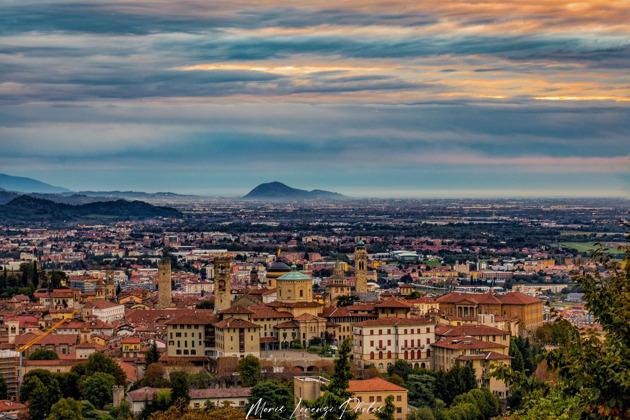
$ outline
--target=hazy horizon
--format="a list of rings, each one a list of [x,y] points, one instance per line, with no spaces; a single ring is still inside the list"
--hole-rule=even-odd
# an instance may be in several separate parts
[[[630,190],[630,28],[623,2],[565,4],[555,0],[533,4],[499,2],[491,5],[464,0],[411,3],[406,1],[288,2],[187,1],[183,3],[144,1],[117,2],[48,0],[10,1],[0,3],[0,38],[3,80],[0,84],[0,170],[77,190],[129,190],[242,195],[262,181],[277,179],[297,188],[335,190],[347,195],[378,196],[432,194],[571,196],[629,196]]]

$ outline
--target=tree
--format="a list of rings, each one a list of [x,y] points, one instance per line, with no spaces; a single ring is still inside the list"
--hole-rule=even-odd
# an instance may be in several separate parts
[[[8,388],[6,383],[3,377],[1,375],[0,378],[0,399],[2,400],[4,400],[8,399]]]
[[[127,420],[130,418],[134,418],[131,411],[131,407],[129,403],[126,399],[123,399],[119,407],[112,407],[109,412],[110,416],[111,416],[116,420]]]
[[[246,412],[238,408],[232,407],[213,407],[209,409],[199,410],[193,410],[187,405],[181,402],[172,406],[166,411],[156,412],[150,416],[150,420],[171,420],[175,419],[180,420],[206,420],[210,419],[215,420],[246,420]]]
[[[171,397],[173,402],[176,402],[180,399],[182,399],[188,404],[190,400],[189,391],[188,376],[185,371],[178,371],[170,373],[171,389]]]
[[[602,335],[593,330],[581,331],[571,325],[563,324],[567,334],[557,348],[548,352],[541,352],[539,359],[546,361],[550,370],[556,373],[555,384],[546,383],[506,367],[498,366],[492,375],[509,382],[512,388],[524,394],[523,410],[511,413],[514,419],[555,418],[562,413],[570,413],[570,418],[619,419],[630,415],[630,319],[630,248],[624,247],[625,257],[621,263],[612,260],[601,250],[594,252],[592,258],[598,263],[595,269],[583,268],[573,279],[584,291],[585,306],[604,330]]]
[[[261,369],[259,360],[255,356],[251,355],[248,355],[244,358],[239,360],[238,365],[238,372],[241,378],[242,384],[245,387],[251,387],[258,383],[260,379]]]
[[[51,350],[40,348],[31,353],[28,359],[31,360],[58,360],[58,356],[56,352]]]
[[[435,420],[435,418],[431,409],[430,408],[425,406],[426,407],[421,407],[414,411],[413,411],[407,415],[407,420]]]
[[[385,404],[380,410],[375,413],[375,418],[378,420],[395,420],[396,407],[393,403],[394,399],[393,395],[389,395],[385,400]]]
[[[205,300],[196,305],[196,309],[214,309],[214,304],[215,304],[214,300]]]
[[[81,383],[82,393],[83,397],[98,408],[102,409],[106,405],[112,402],[113,392],[112,388],[115,384],[115,378],[109,374],[101,372],[97,372],[88,377]]]
[[[81,403],[82,407],[82,411],[81,413],[83,417],[87,420],[105,420],[99,413],[96,408],[93,404],[86,400],[82,400]]]
[[[343,307],[352,305],[359,299],[355,296],[349,295],[342,295],[337,298],[336,303],[337,307]]]
[[[160,355],[156,342],[154,341],[148,351],[146,352],[145,357],[145,364],[147,368],[152,364],[156,363],[159,361]]]
[[[389,382],[402,387],[405,387],[405,383],[403,379],[399,376],[397,374],[393,374],[387,379]]]
[[[46,400],[51,402],[49,406],[48,404],[47,410],[49,410],[53,403],[63,398],[58,382],[51,372],[41,369],[36,369],[29,372],[24,376],[21,389],[20,390],[20,400],[24,402],[29,401],[32,397],[32,393],[38,383],[32,379],[38,379],[44,386],[47,393]]]
[[[284,420],[289,417],[294,410],[294,402],[292,389],[287,385],[282,385],[275,381],[271,380],[267,380],[258,384],[251,388],[251,391],[245,411],[249,417],[260,418],[267,420]],[[261,412],[262,407],[270,407],[277,408],[282,411]]]
[[[368,368],[363,372],[363,379],[371,379],[377,377],[381,377],[380,372],[376,367],[372,366]]]
[[[429,374],[414,375],[409,376],[406,386],[408,390],[408,398],[409,404],[416,407],[420,407],[424,406],[433,407],[436,398],[435,393],[435,388],[436,378]]]
[[[395,363],[387,368],[388,373],[391,377],[391,375],[395,374],[399,376],[406,382],[408,377],[413,371],[413,366],[409,363],[403,360],[397,360]]]
[[[226,387],[232,386],[235,382],[235,378],[234,373],[236,373],[238,369],[238,359],[231,357],[222,357],[217,360],[216,370],[216,374],[217,378],[224,383]]]
[[[30,390],[28,402],[29,414],[29,418],[32,420],[40,420],[46,418],[50,411],[52,405],[56,400],[49,400],[49,391],[41,380],[36,376],[32,376],[24,381],[23,386],[27,385]],[[22,401],[26,401],[23,398]]]
[[[47,418],[47,420],[84,420],[84,416],[82,414],[83,410],[83,406],[81,402],[77,401],[72,398],[65,398],[60,400],[53,405],[51,409],[50,414]]]
[[[145,372],[145,375],[142,381],[142,385],[152,387],[158,388],[162,388],[167,387],[168,382],[165,378],[165,369],[163,365],[159,363],[154,363],[149,365]]]
[[[54,378],[56,379],[59,385],[62,394],[64,398],[72,398],[78,400],[82,397],[79,388],[79,383],[80,377],[77,373],[73,372],[67,373],[53,373]]]
[[[54,270],[49,273],[50,279],[50,288],[53,289],[57,289],[62,287],[62,283],[64,283],[68,280],[68,276],[67,275],[64,271],[58,270]]]
[[[349,382],[354,376],[351,369],[350,357],[351,351],[351,337],[345,339],[340,347],[338,357],[334,362],[334,371],[330,379],[330,383],[321,387],[322,391],[322,395],[315,400],[310,402],[305,402],[306,406],[311,409],[318,409],[322,410],[326,407],[336,407],[340,412],[335,412],[335,410],[326,411],[323,415],[319,416],[320,419],[331,420],[354,420],[358,418],[358,413],[351,411],[344,411],[340,413],[348,405],[353,395],[347,390],[349,386]]]
[[[107,373],[114,377],[117,385],[125,385],[127,377],[125,373],[113,358],[106,356],[102,353],[96,353],[91,354],[86,362],[76,364],[71,368],[71,372],[77,373],[82,377],[87,377],[97,372]]]

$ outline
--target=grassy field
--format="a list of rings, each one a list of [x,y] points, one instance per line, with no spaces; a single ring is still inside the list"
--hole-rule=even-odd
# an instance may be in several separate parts
[[[565,247],[575,249],[581,253],[585,253],[583,252],[589,253],[596,249],[601,247],[592,242],[561,242],[560,244]],[[605,252],[615,254],[621,252],[614,248],[605,246],[601,248],[603,248]]]
[[[428,266],[437,266],[441,265],[441,262],[438,260],[426,260],[428,261],[423,261],[422,263],[427,265]]]
[[[561,234],[561,236],[587,236],[593,234],[597,237],[601,237],[605,235],[614,235],[617,233],[608,233],[594,232],[574,231],[563,231],[559,234]]]

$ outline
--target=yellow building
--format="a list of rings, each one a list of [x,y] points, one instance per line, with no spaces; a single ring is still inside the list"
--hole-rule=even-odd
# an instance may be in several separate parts
[[[296,265],[293,264],[290,272],[277,278],[278,300],[283,303],[313,302],[312,279],[311,277],[298,271]]]
[[[479,315],[484,314],[490,314],[510,318],[515,318],[519,320],[520,326],[519,335],[525,335],[534,331],[542,325],[543,301],[519,292],[513,292],[501,295],[495,295],[491,293],[480,294],[451,292],[436,299],[439,304],[440,312],[443,315],[453,317],[464,317],[475,318]]]
[[[217,357],[232,357],[243,358],[250,354],[258,358],[260,357],[260,326],[251,322],[235,318],[228,318],[214,324],[216,345]]]
[[[183,315],[166,322],[167,328],[167,357],[194,362],[203,362],[207,361],[207,355],[211,354],[212,338],[213,329],[210,324],[211,321],[206,321],[194,315]]]
[[[351,292],[351,289],[345,276],[344,271],[339,261],[337,261],[335,267],[334,271],[332,276],[327,279],[327,283],[325,289],[325,302],[327,306],[330,306],[338,297],[343,296],[349,296]]]
[[[385,406],[385,401],[389,396],[393,396],[393,403],[396,408],[394,415],[395,420],[404,420],[408,411],[407,389],[391,383],[379,377],[366,380],[350,380],[347,390],[352,393],[352,397],[347,404],[339,408],[335,414],[341,417],[343,410],[357,413],[359,420],[372,420],[376,419],[375,413]],[[296,420],[306,420],[311,413],[305,410],[300,410],[304,405],[301,401],[312,401],[321,396],[321,386],[330,384],[329,380],[322,377],[305,376],[294,378],[294,399],[296,407]]]
[[[269,289],[273,289],[277,287],[276,279],[286,274],[291,271],[290,267],[282,261],[278,260],[269,267],[267,268],[266,275],[267,285],[265,286]]]

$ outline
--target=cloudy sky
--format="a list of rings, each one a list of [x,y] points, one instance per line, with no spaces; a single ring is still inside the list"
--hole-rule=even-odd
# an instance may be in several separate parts
[[[261,182],[279,180],[295,187],[328,189],[355,196],[463,196],[582,195],[620,196],[630,192],[630,4],[627,0],[478,2],[474,1],[301,0],[57,1],[3,0],[0,6],[0,172],[31,177],[76,190],[113,189],[239,195]]]

